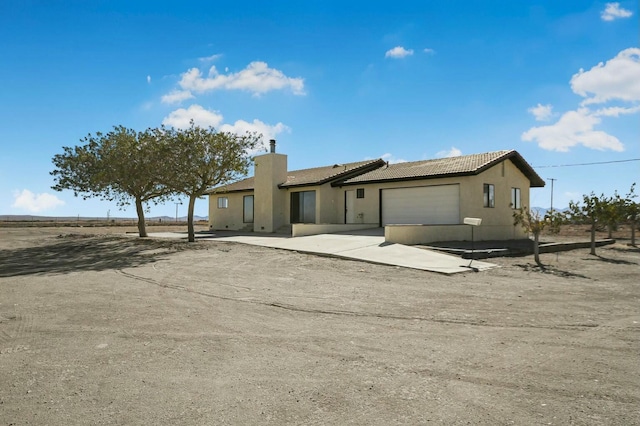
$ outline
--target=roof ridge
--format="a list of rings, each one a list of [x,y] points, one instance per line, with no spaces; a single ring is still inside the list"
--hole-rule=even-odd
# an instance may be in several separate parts
[[[364,160],[346,163],[336,163],[328,165],[322,166],[292,170],[288,170],[287,173],[299,172],[304,171],[313,170],[317,170],[327,168],[352,165],[362,163],[362,165],[371,164],[381,160],[381,158],[377,158],[377,159],[368,160]]]
[[[397,163],[390,163],[389,166],[412,165],[440,161],[452,161],[465,158],[466,157],[476,157],[484,155],[497,154],[501,156],[505,155],[515,150],[500,150],[474,154],[469,154],[450,157],[444,157],[411,161],[405,161]]]

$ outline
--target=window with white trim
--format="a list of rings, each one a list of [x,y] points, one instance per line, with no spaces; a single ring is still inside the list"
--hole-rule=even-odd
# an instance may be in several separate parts
[[[218,208],[221,209],[227,209],[228,207],[228,197],[218,197],[217,202]]]

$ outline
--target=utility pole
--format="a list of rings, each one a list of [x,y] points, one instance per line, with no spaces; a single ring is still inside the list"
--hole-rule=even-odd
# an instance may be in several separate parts
[[[175,221],[177,224],[178,220],[178,205],[182,203],[180,202],[175,202],[176,208],[176,214]]]
[[[558,179],[554,178],[548,178],[546,179],[551,181],[551,202],[550,211],[553,215],[553,198],[554,186],[554,182]]]

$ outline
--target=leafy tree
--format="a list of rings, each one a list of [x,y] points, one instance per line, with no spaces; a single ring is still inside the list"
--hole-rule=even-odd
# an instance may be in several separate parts
[[[633,199],[637,198],[637,194],[635,194],[635,183],[633,183],[628,194],[627,193],[623,201],[624,203],[624,213],[623,215],[627,220],[631,227],[631,245],[634,246],[636,245],[635,238],[636,228],[638,227],[638,223],[640,223],[640,204]]]
[[[158,173],[158,165],[162,163],[159,150],[161,137],[165,134],[165,129],[150,129],[140,132],[117,125],[107,135],[99,132],[94,135],[90,134],[81,140],[85,145],[63,148],[64,153],[55,155],[52,160],[55,168],[50,174],[54,176],[55,184],[52,188],[57,191],[72,190],[75,196],[81,196],[85,199],[96,197],[110,201],[115,201],[121,208],[134,202],[138,218],[138,228],[140,237],[147,237],[144,215],[144,204],[152,201],[156,203],[164,201],[172,196],[171,189],[162,183],[161,174]]]
[[[572,221],[576,223],[582,223],[590,225],[590,233],[591,247],[590,254],[595,255],[595,234],[598,224],[606,220],[609,214],[610,205],[612,204],[612,199],[607,197],[603,193],[598,197],[592,192],[588,195],[583,195],[582,203],[570,201],[569,206],[569,212]]]
[[[534,261],[540,266],[542,266],[539,255],[539,237],[542,231],[546,229],[553,233],[559,232],[562,221],[562,214],[559,212],[548,212],[543,216],[537,211],[532,211],[524,207],[514,211],[513,215],[514,221],[514,225],[519,225],[523,227],[527,233],[533,234],[534,238]]]
[[[607,227],[608,238],[612,239],[612,232],[617,229],[620,222],[624,220],[625,205],[625,201],[616,191],[612,197],[608,198],[608,203],[604,206],[603,211],[602,221]]]
[[[205,128],[196,126],[192,121],[190,127],[185,129],[175,129],[167,130],[163,136],[163,157],[165,161],[165,172],[162,177],[166,186],[176,193],[183,193],[189,198],[188,209],[188,236],[189,242],[195,241],[195,237],[193,220],[195,201],[204,195],[209,188],[227,183],[247,174],[250,165],[252,161],[250,152],[256,148],[260,141],[260,136],[254,133],[247,133],[243,136],[226,132],[217,132],[213,127]]]

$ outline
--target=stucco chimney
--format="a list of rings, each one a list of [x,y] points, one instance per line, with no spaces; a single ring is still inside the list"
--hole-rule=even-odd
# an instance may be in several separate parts
[[[270,153],[268,153],[255,157],[254,204],[254,231],[259,232],[276,232],[281,226],[285,225],[285,208],[287,191],[278,187],[279,184],[284,183],[287,179],[287,156],[282,154],[275,153],[276,140],[270,140]]]

